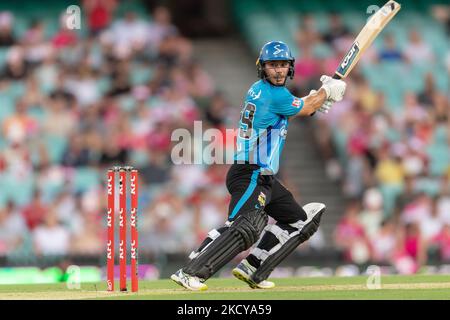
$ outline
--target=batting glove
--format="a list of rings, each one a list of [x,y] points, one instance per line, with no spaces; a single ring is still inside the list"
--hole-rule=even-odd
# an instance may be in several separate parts
[[[320,112],[324,113],[328,113],[332,106],[333,102],[334,101],[329,100],[325,100],[321,107],[317,110]],[[314,90],[311,90],[309,95],[314,94],[318,91]]]
[[[326,92],[327,96],[327,100],[331,100],[335,102],[341,101],[343,98],[346,88],[346,84],[344,81],[331,78],[331,77],[324,75],[322,75],[320,79],[322,83],[322,87]]]

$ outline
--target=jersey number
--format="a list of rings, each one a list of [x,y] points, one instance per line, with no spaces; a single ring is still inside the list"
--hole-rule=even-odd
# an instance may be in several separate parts
[[[251,103],[247,103],[245,107],[241,112],[241,121],[239,132],[239,137],[244,139],[248,139],[252,136],[253,122],[254,118],[254,114],[256,110],[256,105],[255,105]]]

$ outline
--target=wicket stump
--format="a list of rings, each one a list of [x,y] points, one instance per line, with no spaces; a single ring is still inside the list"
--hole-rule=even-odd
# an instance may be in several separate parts
[[[131,245],[130,249],[131,253],[131,286],[132,292],[138,292],[138,239],[137,220],[138,198],[138,171],[132,167],[128,166],[122,167],[116,166],[108,170],[107,177],[107,192],[108,196],[107,201],[108,208],[107,215],[107,291],[114,291],[114,273],[115,261],[114,230],[115,226],[114,222],[115,208],[115,176],[118,171],[119,175],[119,266],[120,272],[119,281],[120,291],[127,291],[127,217],[126,213],[127,209],[127,173],[130,173],[130,186],[131,208],[130,223]]]

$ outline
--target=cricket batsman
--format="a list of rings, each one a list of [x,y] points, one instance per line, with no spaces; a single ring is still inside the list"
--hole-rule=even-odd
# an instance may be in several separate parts
[[[234,161],[227,174],[226,185],[231,196],[228,219],[222,227],[211,230],[199,248],[191,253],[187,265],[175,272],[170,278],[176,283],[190,290],[207,290],[206,281],[237,255],[255,245],[247,257],[240,262],[232,272],[235,277],[245,282],[252,288],[269,289],[276,285],[267,279],[276,266],[280,264],[297,246],[306,241],[317,231],[326,206],[321,203],[308,203],[302,207],[297,203],[288,189],[274,176],[278,170],[280,157],[286,137],[289,119],[299,116],[310,116],[317,111],[327,113],[334,102],[342,100],[346,87],[346,82],[323,75],[320,79],[322,86],[317,90],[312,90],[308,96],[302,98],[292,95],[286,87],[287,78],[294,78],[294,60],[288,46],[280,41],[272,41],[263,45],[256,63],[259,81],[255,82],[247,92],[242,109],[237,140],[237,150]],[[276,224],[268,224],[268,215],[275,220]]]

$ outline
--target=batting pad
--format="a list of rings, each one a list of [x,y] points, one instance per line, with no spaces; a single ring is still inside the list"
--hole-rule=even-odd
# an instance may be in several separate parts
[[[209,278],[239,253],[251,247],[258,239],[268,221],[268,217],[263,209],[256,209],[241,214],[233,221],[230,227],[219,236],[203,251],[197,256],[191,260],[183,270],[187,274],[198,277],[203,280],[207,280]]]
[[[272,232],[279,241],[280,242],[268,251],[257,247],[252,250],[251,254],[261,260],[261,264],[252,276],[252,280],[256,283],[266,280],[276,266],[280,264],[290,253],[302,243],[308,240],[318,229],[322,215],[325,211],[326,207],[323,203],[309,203],[302,207],[307,215],[307,219],[304,221],[299,221],[289,225],[297,229],[297,231],[289,233],[278,226],[267,226],[265,232]]]

